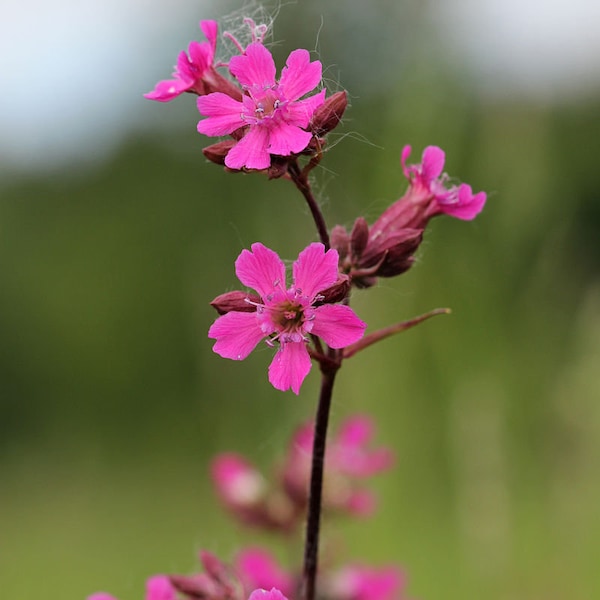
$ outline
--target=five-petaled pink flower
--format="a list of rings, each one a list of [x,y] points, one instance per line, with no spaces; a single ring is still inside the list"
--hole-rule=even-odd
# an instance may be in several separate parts
[[[218,26],[216,21],[205,20],[200,22],[200,27],[208,41],[202,43],[193,41],[189,44],[187,55],[184,50],[179,55],[173,75],[174,79],[160,81],[151,92],[144,94],[146,98],[162,102],[168,102],[186,91],[193,91],[199,94],[205,94],[213,89],[206,90],[205,80],[217,74],[213,66],[217,37]]]
[[[349,306],[328,304],[314,305],[323,299],[320,293],[335,284],[338,279],[338,252],[332,249],[326,251],[322,243],[312,243],[300,253],[293,265],[293,285],[286,290],[285,283],[285,265],[276,253],[260,243],[254,243],[251,251],[243,250],[235,262],[236,275],[243,284],[257,291],[262,301],[256,303],[256,310],[252,312],[232,311],[218,318],[209,330],[209,337],[217,340],[212,349],[222,357],[238,360],[246,358],[262,338],[266,338],[269,345],[279,342],[279,348],[269,368],[269,380],[274,387],[283,391],[291,388],[297,395],[303,381],[311,368],[311,361],[307,347],[309,334],[320,337],[331,348],[342,348],[360,339],[366,326]]]
[[[404,174],[411,183],[412,193],[418,196],[422,194],[432,197],[435,201],[428,206],[425,217],[428,218],[443,213],[464,220],[472,220],[484,207],[486,200],[486,192],[473,193],[469,184],[449,185],[449,177],[446,173],[442,173],[445,160],[445,152],[437,146],[429,146],[424,149],[421,164],[407,165],[406,162],[411,152],[411,148],[408,144],[402,149],[401,161]]]
[[[209,118],[199,121],[198,131],[209,136],[219,136],[228,135],[242,128],[246,128],[245,134],[228,153],[224,164],[231,169],[267,169],[271,163],[271,155],[287,156],[304,151],[311,141],[312,134],[306,130],[314,112],[324,102],[325,90],[302,100],[299,99],[313,90],[321,82],[322,68],[320,61],[310,62],[309,51],[301,49],[294,50],[289,56],[279,81],[275,80],[276,69],[272,54],[258,41],[248,45],[244,54],[232,57],[229,63],[229,69],[242,86],[244,93],[241,101],[219,92],[199,97],[197,103],[199,112]]]

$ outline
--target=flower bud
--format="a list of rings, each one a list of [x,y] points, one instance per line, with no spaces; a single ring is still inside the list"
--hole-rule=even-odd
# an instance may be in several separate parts
[[[216,297],[210,304],[221,316],[231,311],[242,312],[256,312],[256,303],[260,303],[261,301],[260,297],[254,294],[250,294],[245,292],[236,290],[236,291],[227,292]]]
[[[316,137],[324,136],[335,128],[340,122],[348,103],[346,91],[340,91],[327,98],[323,104],[315,110],[310,127]]]
[[[351,244],[352,256],[357,259],[362,255],[367,245],[369,238],[369,228],[366,220],[362,217],[358,217],[355,222],[351,234]]]
[[[232,147],[236,144],[236,140],[224,140],[226,141],[221,141],[204,148],[202,151],[205,157],[212,162],[221,165],[225,165],[225,158]]]
[[[344,227],[340,225],[335,225],[330,232],[330,246],[337,251],[339,256],[340,265],[342,265],[348,256],[350,247],[350,236]]]
[[[322,296],[322,300],[315,303],[315,305],[327,304],[341,302],[347,297],[351,286],[350,279],[347,275],[339,273],[337,283],[320,292],[319,296]]]

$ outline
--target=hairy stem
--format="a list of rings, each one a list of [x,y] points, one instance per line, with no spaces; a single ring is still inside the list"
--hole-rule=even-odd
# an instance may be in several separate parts
[[[296,160],[289,161],[288,170],[289,175],[296,186],[304,197],[308,205],[315,223],[321,241],[325,247],[326,252],[330,247],[329,234],[324,217],[313,195],[308,179],[307,172],[301,170]]]
[[[333,387],[336,375],[340,365],[338,351],[329,350],[331,362],[326,365],[321,362],[322,378],[320,394],[315,423],[310,486],[305,544],[303,573],[302,600],[315,600],[316,584],[318,565],[318,554],[324,466],[327,432]]]

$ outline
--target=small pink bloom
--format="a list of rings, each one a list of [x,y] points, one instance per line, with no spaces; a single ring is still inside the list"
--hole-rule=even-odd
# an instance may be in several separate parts
[[[424,149],[421,164],[407,165],[406,162],[411,152],[411,147],[408,145],[403,148],[401,156],[401,162],[404,173],[411,184],[412,192],[417,196],[423,195],[434,198],[435,202],[429,205],[426,211],[426,218],[442,213],[464,220],[472,220],[484,207],[486,200],[486,192],[472,193],[472,188],[466,184],[455,185],[449,184],[449,177],[446,173],[442,173],[445,161],[445,152],[437,146],[429,146]]]
[[[156,575],[149,578],[146,583],[146,600],[176,600],[175,590],[170,581],[169,577],[162,575]]]
[[[200,42],[192,41],[189,45],[187,55],[184,50],[179,55],[173,75],[173,79],[160,81],[151,92],[144,94],[146,98],[161,102],[167,102],[185,92],[191,91],[197,94],[205,94],[209,91],[214,91],[214,86],[207,87],[207,83],[213,79],[222,77],[215,71],[213,64],[216,46],[218,26],[216,21],[206,20],[200,22],[200,27],[208,41]]]
[[[305,150],[313,135],[306,130],[316,109],[324,102],[325,90],[302,100],[300,98],[313,90],[321,82],[322,69],[320,61],[310,62],[309,51],[298,49],[290,54],[279,81],[275,80],[276,70],[274,60],[268,49],[261,42],[252,42],[246,49],[244,54],[232,57],[228,68],[242,86],[244,93],[241,101],[219,92],[199,97],[197,103],[199,112],[209,118],[199,121],[198,131],[209,136],[219,136],[228,135],[242,128],[247,128],[245,134],[229,152],[225,159],[225,166],[234,169],[267,169],[271,163],[271,155],[288,156]]]
[[[239,554],[234,564],[239,576],[247,590],[262,588],[266,589],[277,588],[286,596],[293,594],[295,583],[293,576],[289,574],[280,567],[272,556],[267,552],[261,549],[255,548],[251,548],[243,551]]]
[[[361,487],[357,480],[366,478],[390,467],[393,461],[393,454],[386,448],[370,448],[374,427],[370,419],[365,416],[357,416],[346,419],[329,443],[325,459],[324,505],[330,508],[342,509],[353,514],[365,516],[374,512],[376,500],[374,495]],[[308,423],[297,430],[290,446],[283,471],[283,477],[288,494],[299,502],[306,501],[308,493],[314,434],[314,423]]]
[[[237,360],[245,359],[261,340],[266,338],[269,345],[279,344],[279,348],[269,368],[269,380],[274,387],[283,391],[291,389],[298,395],[301,384],[311,368],[311,361],[307,348],[310,333],[321,338],[330,348],[342,348],[362,338],[366,326],[348,306],[325,304],[315,306],[322,298],[319,294],[338,281],[338,253],[334,250],[325,251],[323,244],[313,243],[301,252],[293,267],[293,285],[286,290],[285,283],[285,265],[276,253],[260,243],[254,243],[251,251],[243,250],[236,262],[236,274],[243,284],[257,291],[261,298],[261,303],[256,303],[256,311],[251,313],[232,311],[218,318],[208,332],[210,338],[217,339],[212,349],[222,357]]]
[[[252,592],[247,600],[288,600],[285,595],[281,593],[281,591],[273,587],[270,591],[263,589],[257,589]]]
[[[88,596],[86,600],[117,600],[115,597],[107,593],[102,592],[98,592]]]
[[[332,596],[339,600],[399,600],[402,596],[407,581],[404,575],[398,568],[390,567],[379,569],[357,565],[345,567],[332,577],[330,584]]]
[[[265,491],[265,482],[260,473],[255,469],[242,457],[232,453],[219,454],[212,462],[211,471],[213,480],[220,497],[227,506],[234,509],[247,507],[254,505],[262,499]]]

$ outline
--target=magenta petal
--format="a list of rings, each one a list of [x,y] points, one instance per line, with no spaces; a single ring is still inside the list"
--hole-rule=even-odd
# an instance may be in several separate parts
[[[91,595],[86,598],[86,600],[118,600],[113,596],[107,593],[102,592],[98,592]]]
[[[257,589],[252,592],[247,600],[288,600],[277,588],[273,588],[269,591],[262,589]]]
[[[411,173],[410,169],[406,166],[406,162],[411,153],[411,145],[405,145],[401,153],[401,163],[404,174],[406,178],[410,179],[410,173]]]
[[[345,446],[358,447],[362,446],[368,443],[373,436],[374,430],[374,426],[372,421],[369,417],[359,415],[349,418],[343,423],[338,432],[337,438],[339,443]]]
[[[201,78],[205,71],[212,65],[213,53],[210,45],[206,42],[199,43],[199,42],[194,41],[189,44],[188,51],[191,63],[195,66],[195,72],[191,72],[188,65],[189,74],[197,80]]]
[[[245,249],[240,254],[235,263],[236,274],[239,279],[244,285],[257,291],[262,298],[266,298],[278,288],[285,289],[285,266],[283,262],[279,257],[277,253],[260,243],[254,243],[251,247],[252,251]]]
[[[310,122],[316,109],[324,103],[326,91],[322,89],[322,91],[303,100],[291,103],[287,106],[287,113],[285,119],[288,124],[295,125],[299,127],[306,128]]]
[[[216,340],[212,350],[223,357],[235,360],[241,360],[245,359],[265,335],[258,322],[256,313],[246,313],[232,311],[218,318],[209,329],[208,337]]]
[[[308,50],[298,49],[291,52],[286,62],[287,66],[283,68],[280,80],[280,88],[283,94],[288,101],[293,101],[310,92],[318,85],[321,80],[322,74],[322,66],[320,61],[310,62],[310,56]]]
[[[145,98],[161,102],[168,102],[188,90],[193,84],[180,79],[174,79],[172,80],[164,80],[157,83],[153,91],[144,94]]]
[[[269,138],[269,132],[265,127],[259,126],[254,126],[249,129],[245,135],[228,153],[225,159],[225,165],[232,169],[239,169],[244,168],[261,170],[269,167],[271,163],[271,158],[267,149]]]
[[[210,46],[212,53],[209,64],[211,64],[213,59],[216,48],[218,29],[218,23],[213,20],[202,20],[199,25],[207,40]]]
[[[285,391],[291,388],[294,393],[298,394],[302,383],[311,368],[311,360],[304,342],[290,342],[283,343],[280,349],[275,355],[269,369],[269,381],[278,390]]]
[[[261,588],[265,589],[276,588],[280,590],[285,594],[292,594],[294,589],[294,582],[292,577],[281,568],[270,554],[262,549],[252,548],[241,552],[236,561],[236,569],[240,574],[245,586],[250,589]]]
[[[298,127],[288,124],[284,122],[280,122],[273,126],[269,132],[269,140],[267,149],[270,154],[274,154],[282,156],[287,156],[293,153],[299,153],[307,147],[312,138],[312,134],[303,130]]]
[[[312,243],[300,253],[297,260],[293,263],[293,271],[294,287],[301,290],[301,294],[312,300],[319,292],[336,283],[338,275],[338,265],[339,257],[337,251],[332,249],[325,252],[324,245],[320,243]]]
[[[157,575],[148,579],[146,583],[146,600],[176,600],[175,590],[171,584],[168,576],[162,575]]]
[[[202,96],[197,97],[197,106],[200,113],[208,118],[200,121],[197,128],[199,132],[209,136],[215,136],[226,135],[231,133],[245,124],[241,117],[243,106],[240,102],[221,92],[217,92]]]
[[[322,338],[329,347],[334,348],[343,348],[357,341],[363,336],[366,325],[363,321],[359,319],[350,307],[343,305],[336,305],[326,304],[315,308],[313,326],[311,332],[312,334]]]
[[[240,84],[249,88],[257,87],[263,90],[274,86],[276,70],[274,61],[270,52],[260,42],[254,42],[247,47],[244,55],[237,55],[231,58],[229,64],[230,71],[238,80]]]
[[[481,212],[485,204],[487,197],[485,192],[480,192],[474,195],[470,186],[466,184],[461,184],[458,191],[458,204],[455,205],[441,206],[442,212],[459,219],[464,220],[472,220]]]
[[[443,150],[436,146],[429,146],[424,149],[422,157],[422,174],[426,181],[430,181],[439,177],[443,169],[445,161],[445,154]]]

